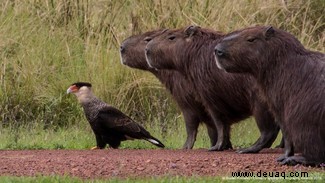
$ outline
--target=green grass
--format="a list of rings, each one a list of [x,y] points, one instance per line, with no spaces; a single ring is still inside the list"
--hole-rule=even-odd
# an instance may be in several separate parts
[[[88,123],[85,118],[81,118],[76,124],[67,127],[47,128],[43,125],[39,125],[34,122],[30,125],[12,126],[4,128],[0,130],[0,149],[14,149],[18,150],[27,149],[88,149],[95,146],[95,137]],[[182,118],[180,118],[175,120],[175,126],[172,130],[168,130],[163,133],[159,125],[147,125],[147,129],[157,138],[161,140],[166,146],[166,148],[175,149],[181,148],[186,139],[186,135],[185,126]],[[241,148],[250,146],[256,141],[259,136],[257,127],[252,118],[242,123],[236,124],[233,127],[231,140],[235,148]],[[148,142],[141,140],[135,140],[131,141],[123,141],[120,148],[147,149],[154,148],[156,147]],[[194,148],[208,148],[210,145],[209,138],[206,132],[205,126],[201,125],[199,128],[199,133]],[[279,137],[274,144],[277,145],[280,141]],[[156,124],[159,122],[153,122]]]
[[[62,149],[82,149],[89,148],[95,145],[93,135],[90,128],[89,128],[84,125],[76,125],[72,127],[67,128],[49,129],[45,129],[39,126],[35,126],[31,127],[24,126],[12,128],[6,128],[2,130],[0,136],[1,142],[0,149]]]
[[[211,182],[218,182],[222,179],[221,178],[201,177],[188,177],[190,178],[181,177],[175,176],[177,177],[171,177],[151,178],[135,179],[130,178],[126,179],[120,179],[114,178],[106,180],[83,180],[78,178],[66,177],[55,176],[53,177],[40,176],[36,177],[0,177],[0,181],[4,183],[25,182],[31,182],[29,183],[39,182],[43,183],[50,182],[73,182],[71,183],[87,182],[100,183],[105,182],[112,183],[123,182],[127,183],[132,182],[162,182],[172,182],[181,183],[185,182],[194,183],[198,181]]]

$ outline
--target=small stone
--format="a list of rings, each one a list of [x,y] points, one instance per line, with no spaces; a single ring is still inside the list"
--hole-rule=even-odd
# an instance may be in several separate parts
[[[171,163],[170,166],[170,167],[174,169],[175,168],[177,168],[177,165],[175,163]]]
[[[143,167],[137,167],[137,170],[143,171],[145,168]]]

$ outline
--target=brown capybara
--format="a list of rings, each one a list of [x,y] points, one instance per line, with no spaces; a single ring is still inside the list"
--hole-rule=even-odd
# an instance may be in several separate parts
[[[241,153],[253,153],[258,152],[263,148],[270,147],[276,138],[279,130],[278,125],[274,122],[274,118],[268,110],[266,104],[258,100],[257,91],[254,89],[255,81],[252,77],[230,74],[220,70],[216,73],[217,67],[214,62],[214,49],[215,43],[219,41],[223,37],[222,33],[216,32],[209,29],[205,29],[195,26],[191,26],[187,28],[168,30],[162,34],[153,38],[146,46],[146,57],[149,65],[157,69],[165,69],[176,70],[182,73],[187,77],[189,82],[194,86],[195,91],[198,95],[204,106],[212,118],[217,128],[218,134],[218,140],[216,144],[210,148],[211,151],[227,149],[227,145],[230,140],[230,128],[231,124],[235,123],[254,115],[261,133],[261,136],[252,147],[238,151]]]
[[[308,50],[292,35],[285,31],[268,26],[257,26],[247,28],[230,34],[223,39],[220,43],[216,45],[215,50],[217,65],[228,72],[237,73],[245,73],[250,75],[257,79],[258,86],[262,92],[262,95],[277,119],[282,130],[285,141],[285,154],[278,159],[282,164],[295,165],[295,164],[314,165],[325,163],[325,54]],[[301,151],[301,155],[293,155],[296,150]]]
[[[205,110],[201,102],[196,99],[194,95],[193,88],[184,77],[183,75],[176,71],[162,70],[156,70],[149,67],[146,61],[145,54],[145,48],[148,42],[151,38],[164,32],[163,30],[154,30],[139,35],[135,35],[130,37],[123,41],[120,47],[120,51],[121,59],[122,64],[126,65],[132,68],[148,71],[155,75],[161,82],[171,94],[178,105],[183,115],[185,122],[187,134],[187,138],[185,143],[183,146],[184,149],[191,149],[195,142],[197,134],[199,124],[202,123],[206,124],[207,129],[210,139],[212,147],[217,141],[217,132],[213,122]]]

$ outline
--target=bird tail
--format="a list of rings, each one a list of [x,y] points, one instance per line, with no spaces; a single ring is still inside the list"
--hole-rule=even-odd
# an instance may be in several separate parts
[[[151,138],[147,138],[146,140],[157,146],[161,148],[164,148],[166,146],[157,139],[153,137],[149,137]]]

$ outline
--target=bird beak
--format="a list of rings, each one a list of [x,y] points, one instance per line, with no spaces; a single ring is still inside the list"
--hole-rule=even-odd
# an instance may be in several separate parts
[[[72,92],[71,88],[68,88],[67,90],[67,94],[72,93]]]
[[[67,94],[76,92],[77,90],[78,92],[78,88],[74,85],[70,86],[67,90]]]

